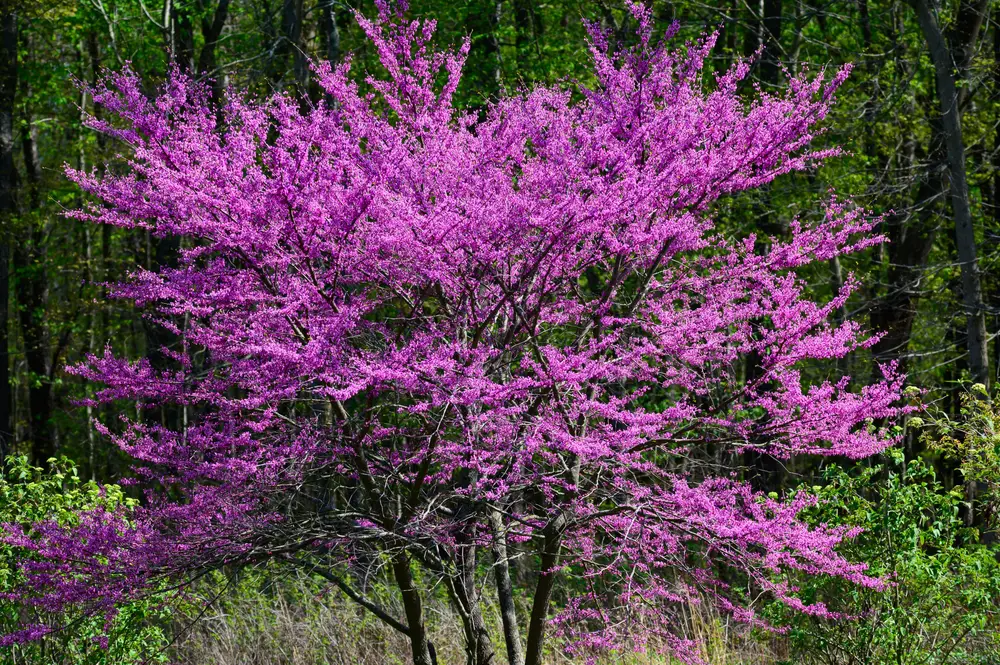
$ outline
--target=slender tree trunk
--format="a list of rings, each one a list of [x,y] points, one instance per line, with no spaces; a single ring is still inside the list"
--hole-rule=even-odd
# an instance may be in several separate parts
[[[14,164],[13,151],[14,147],[13,122],[17,84],[17,17],[11,1],[5,0],[0,3],[0,457],[4,458],[10,453],[13,440],[12,408],[13,398],[10,379],[9,356],[9,324],[10,288],[9,272],[10,260],[11,226],[16,210],[17,173]]]
[[[1000,126],[994,118],[994,126],[993,149],[991,160],[992,174],[992,216],[995,229],[1000,227]],[[993,28],[993,91],[995,97],[1000,98],[1000,24]],[[994,385],[994,390],[1000,381],[1000,333],[995,337],[995,377],[998,381]],[[999,333],[1000,331],[1000,315],[995,320]],[[995,301],[991,303],[994,307],[1000,306],[1000,302]]]
[[[781,58],[782,4],[782,0],[763,0],[763,19],[761,23],[764,49],[761,65],[761,80],[768,84],[776,85],[780,74]]]
[[[334,4],[334,0],[320,0],[320,36],[325,58],[330,62],[331,66],[335,65],[340,61],[341,49],[341,41],[337,13]]]
[[[467,7],[466,27],[472,38],[472,50],[470,54],[470,72],[483,72],[477,82],[480,87],[478,96],[484,99],[493,98],[499,93],[502,78],[500,45],[498,31],[502,8],[502,3],[498,0],[478,0]]]
[[[224,73],[217,71],[217,47],[228,16],[230,0],[220,0],[212,16],[206,14],[202,19],[202,31],[204,42],[198,58],[197,74],[211,77],[212,99],[215,108],[220,109],[224,106],[225,100],[226,77]]]
[[[865,55],[871,57],[872,33],[868,0],[857,0],[860,22],[865,50]]]
[[[745,10],[749,15],[744,32],[743,47],[743,56],[748,57],[753,56],[762,43],[762,37],[761,33],[762,25],[762,17],[764,13],[764,0],[749,0],[739,8],[741,15]]]
[[[29,377],[28,390],[30,457],[35,464],[44,466],[55,453],[55,443],[51,422],[53,408],[52,367],[46,323],[48,292],[48,276],[44,257],[45,233],[42,220],[38,218],[41,213],[41,167],[36,137],[37,133],[30,110],[30,90],[25,79],[19,81],[24,97],[24,129],[21,135],[22,154],[25,167],[30,231],[15,246],[13,254],[17,277],[18,313]]]
[[[925,152],[914,136],[905,136],[901,150],[891,150],[885,157],[879,154],[875,137],[875,113],[877,106],[873,57],[865,59],[872,83],[865,111],[865,149],[872,163],[877,163],[883,172],[874,178],[875,182],[891,178],[893,173],[921,173],[917,190],[911,197],[904,198],[894,205],[898,212],[888,214],[878,230],[888,236],[888,242],[878,246],[875,261],[887,266],[885,290],[877,294],[872,291],[869,318],[872,329],[883,334],[872,349],[875,359],[882,363],[896,361],[905,372],[910,341],[928,259],[937,235],[941,198],[946,186],[943,169],[945,158],[943,140],[939,122],[931,122],[930,138]],[[911,59],[904,56],[903,27],[900,12],[894,12],[888,35],[890,52],[898,53],[892,72],[894,86],[904,85],[914,74]],[[866,53],[872,53],[871,29],[867,22],[867,2],[861,2],[864,20],[862,24]],[[916,114],[914,103],[906,102],[900,111],[903,116]],[[871,196],[884,196],[884,192],[872,189]],[[881,378],[880,369],[873,367],[874,378]],[[898,189],[910,189],[908,183],[902,182]],[[920,163],[928,163],[928,167],[921,172]]]
[[[966,341],[969,371],[973,382],[989,385],[987,336],[975,236],[966,175],[965,152],[962,133],[958,93],[956,88],[952,57],[936,18],[926,0],[915,0],[919,24],[927,42],[935,71],[950,183],[949,183],[955,226],[955,238],[961,269],[964,306],[967,324]]]
[[[490,510],[490,522],[493,538],[493,573],[495,581],[508,660],[508,665],[524,665],[524,656],[514,600],[506,542],[506,537],[502,517],[497,510]]]
[[[170,2],[171,11],[170,16],[170,25],[171,33],[170,42],[172,46],[170,53],[171,60],[183,73],[195,74],[195,55],[194,32],[192,21],[191,10],[184,2]]]
[[[76,169],[81,172],[85,171],[87,166],[84,135],[84,128],[88,113],[88,103],[89,95],[87,89],[83,89],[80,95],[79,115],[80,133],[76,138],[77,150]],[[94,426],[95,408],[89,401],[86,407],[87,455],[87,468],[91,479],[96,481],[95,464],[95,455],[97,434]],[[84,223],[82,229],[84,237],[86,264],[85,268],[87,285],[92,285],[97,282],[95,264],[94,224]],[[98,331],[101,319],[101,310],[96,304],[89,307],[87,330],[87,353],[96,354]],[[80,43],[77,49],[79,68],[78,72],[79,80],[87,80],[88,74],[84,44]],[[75,206],[78,210],[83,207],[83,191],[78,191],[75,197]],[[88,385],[88,396],[94,394]]]
[[[392,559],[392,567],[396,583],[400,591],[409,630],[409,635],[414,665],[436,665],[436,658],[432,654],[432,648],[427,637],[423,614],[422,603],[419,592],[414,585],[409,559],[404,552],[397,552]]]
[[[886,290],[872,305],[870,320],[873,330],[884,334],[872,348],[873,356],[880,362],[899,361],[904,369],[919,297],[921,283],[936,234],[936,214],[939,208],[937,200],[944,188],[940,169],[932,168],[926,176],[916,194],[916,204],[919,208],[914,215],[889,215],[885,224],[885,232],[889,239],[887,249],[889,266]],[[929,156],[933,164],[941,157],[941,151],[933,145]]]
[[[168,46],[172,64],[184,73],[193,73],[195,62],[194,34],[190,7],[180,1],[172,0],[164,5],[164,13],[169,16]],[[178,265],[180,240],[177,236],[155,237],[147,229],[144,234],[145,246],[145,266],[149,271],[167,267],[173,268]],[[165,369],[169,360],[162,350],[176,344],[176,335],[158,324],[143,319],[141,325],[145,340],[145,355],[155,369]],[[158,421],[163,425],[175,426],[177,419],[173,408],[161,406],[144,412],[145,418],[148,422]],[[92,51],[92,57],[99,56],[98,52]],[[95,109],[95,113],[99,113],[100,109]]]
[[[49,342],[45,323],[48,295],[48,279],[44,257],[45,234],[39,219],[30,219],[31,233],[15,247],[14,256],[18,282],[18,312],[25,349],[25,358],[30,376],[28,388],[30,453],[34,464],[43,465],[55,454],[55,443],[51,423],[53,409],[52,376],[53,367],[49,357]],[[40,213],[41,166],[38,153],[35,128],[30,113],[25,111],[26,127],[22,134],[22,145],[27,184],[29,211],[34,214]],[[28,91],[25,86],[26,99]]]
[[[86,227],[88,235],[88,264],[92,282],[109,282],[109,265],[111,241],[111,225],[100,226],[100,244],[95,253],[94,229],[92,224],[87,223]],[[87,35],[87,52],[90,62],[90,78],[91,86],[96,88],[99,82],[102,63],[101,50],[97,32],[92,30]],[[100,416],[101,409],[88,406],[88,424],[89,466],[92,479],[104,477],[98,472],[97,437],[92,418]],[[106,329],[107,315],[103,307],[98,306],[93,309],[93,318],[88,346],[91,353],[96,353],[98,349],[97,329]],[[101,175],[104,171],[104,160],[107,137],[101,132],[96,132],[96,145],[95,166]],[[95,119],[100,120],[103,116],[103,107],[91,98],[92,106],[90,112]],[[98,302],[103,304],[107,300],[105,288],[98,285]],[[81,105],[81,114],[86,115],[85,105]]]
[[[551,598],[558,573],[556,569],[559,563],[562,540],[562,531],[565,520],[565,516],[560,516],[546,529],[540,559],[540,568],[530,614],[524,665],[541,665],[542,661],[545,632]]]
[[[0,231],[0,467],[4,466],[3,462],[10,453],[13,437],[11,413],[12,401],[10,378],[9,357],[9,313],[10,291],[9,268],[10,263],[7,221],[3,220],[3,227]]]
[[[951,44],[951,51],[952,61],[956,71],[956,80],[964,79],[975,54],[977,41],[988,13],[989,0],[963,0],[959,5],[957,13],[945,37],[946,43]],[[961,87],[958,92],[959,106],[964,102],[970,88],[966,87]]]
[[[516,57],[520,65],[526,62],[526,51],[530,48],[538,50],[538,41],[542,32],[541,18],[533,2],[529,0],[513,0],[513,10],[515,29],[515,41]],[[499,18],[500,5],[498,3],[497,10]]]
[[[282,12],[282,30],[285,43],[285,52],[290,52],[292,57],[293,75],[297,85],[297,91],[299,95],[304,97],[308,89],[308,70],[302,37],[303,33],[303,15],[304,11],[303,0],[284,0]]]
[[[491,665],[495,655],[492,641],[482,614],[481,600],[476,582],[477,546],[469,541],[458,548],[458,560],[462,598],[460,600],[464,604],[466,612],[468,661],[469,665]],[[462,540],[471,540],[466,537]]]

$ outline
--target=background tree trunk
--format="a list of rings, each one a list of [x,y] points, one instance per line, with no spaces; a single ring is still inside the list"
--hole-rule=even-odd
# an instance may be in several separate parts
[[[9,271],[10,261],[11,223],[16,211],[17,174],[14,166],[13,151],[13,120],[17,82],[17,16],[11,2],[4,0],[0,5],[0,456],[5,457],[10,453],[13,440],[13,397],[11,386],[9,349],[11,344],[9,337],[10,278]]]
[[[954,217],[956,246],[961,267],[963,298],[967,327],[966,343],[970,376],[974,383],[989,384],[988,347],[981,283],[978,266],[977,251],[966,173],[965,152],[962,134],[959,100],[953,69],[953,55],[949,49],[935,16],[926,0],[915,0],[919,24],[927,42],[935,72],[949,176],[949,186]],[[972,32],[978,35],[978,27]]]

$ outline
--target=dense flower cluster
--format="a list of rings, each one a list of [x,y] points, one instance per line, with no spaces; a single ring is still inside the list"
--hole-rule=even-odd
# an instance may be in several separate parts
[[[80,218],[185,238],[178,267],[136,272],[115,294],[136,301],[177,337],[164,368],[121,359],[108,350],[75,371],[102,386],[95,402],[127,401],[187,417],[107,425],[106,434],[135,459],[147,500],[131,513],[89,512],[74,526],[8,527],[8,541],[24,547],[30,584],[19,599],[46,608],[107,612],[158,583],[220,565],[275,559],[295,564],[357,567],[384,562],[400,589],[416,662],[430,662],[411,565],[443,581],[465,622],[472,655],[493,648],[475,634],[482,575],[507,577],[507,559],[536,566],[523,662],[537,663],[547,623],[589,648],[659,646],[693,660],[697,650],[671,631],[678,607],[702,598],[751,623],[758,621],[733,582],[773,594],[803,611],[826,615],[823,605],[804,605],[782,578],[791,569],[880,585],[834,551],[845,530],[807,527],[796,516],[810,501],[769,499],[735,477],[715,478],[694,461],[707,454],[869,456],[894,442],[884,425],[899,414],[900,377],[888,366],[881,381],[854,391],[846,380],[807,386],[799,372],[804,360],[840,358],[873,342],[854,322],[830,322],[856,284],[852,279],[829,303],[813,302],[795,269],[872,245],[872,218],[834,198],[820,222],[792,224],[790,235],[755,253],[755,237],[730,241],[713,230],[712,204],[724,195],[765,185],[785,173],[809,168],[837,151],[811,151],[808,145],[846,74],[792,77],[784,94],[739,95],[748,62],[708,81],[703,68],[713,37],[672,51],[653,41],[648,11],[632,6],[640,28],[636,46],[616,49],[596,25],[590,28],[595,85],[580,89],[538,88],[492,102],[480,117],[455,110],[452,101],[468,46],[440,52],[431,45],[434,22],[410,22],[383,4],[376,20],[358,16],[388,76],[352,81],[349,64],[316,67],[326,100],[309,106],[286,96],[229,102],[219,123],[206,89],[177,73],[152,101],[132,73],[112,74],[94,97],[116,120],[91,124],[129,146],[127,173],[69,173],[98,202]],[[552,588],[561,580],[574,580],[560,614],[548,617]]]

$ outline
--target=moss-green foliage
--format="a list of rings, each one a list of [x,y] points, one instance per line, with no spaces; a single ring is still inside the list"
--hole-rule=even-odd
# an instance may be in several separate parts
[[[22,622],[44,623],[65,628],[49,635],[37,643],[0,650],[0,663],[26,665],[110,665],[165,662],[166,635],[162,626],[166,612],[157,598],[125,607],[112,624],[108,637],[108,649],[101,648],[99,640],[104,634],[105,617],[53,617],[41,615],[36,610],[0,600],[0,633],[8,633],[17,629]],[[0,524],[27,524],[48,519],[71,524],[79,511],[100,507],[111,509],[135,502],[126,497],[118,486],[102,486],[81,478],[75,465],[67,459],[52,460],[48,472],[29,465],[26,457],[10,457],[6,474],[0,477]],[[0,544],[0,593],[10,590],[19,575],[16,565],[18,551]]]

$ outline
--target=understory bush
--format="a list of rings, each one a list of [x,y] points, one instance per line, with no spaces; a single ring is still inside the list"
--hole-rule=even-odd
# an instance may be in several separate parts
[[[48,623],[61,627],[35,641],[0,648],[0,663],[31,665],[109,665],[166,662],[167,628],[164,621],[169,614],[162,596],[132,602],[110,620],[102,614],[82,612],[66,615],[43,616],[37,606],[28,607],[12,602],[7,594],[23,582],[22,572],[27,564],[15,558],[24,554],[5,544],[0,544],[0,633],[11,633],[28,625]],[[80,512],[101,508],[111,510],[134,504],[135,500],[126,497],[121,488],[115,485],[102,485],[82,479],[75,464],[69,459],[51,459],[47,470],[30,465],[26,456],[8,457],[6,468],[0,475],[0,524],[28,526],[51,521],[69,525],[76,521]]]
[[[862,532],[842,549],[850,559],[868,562],[869,572],[892,582],[885,592],[842,583],[834,578],[803,577],[799,582],[805,601],[825,603],[841,620],[786,614],[794,663],[881,665],[893,663],[937,665],[985,665],[1000,662],[1000,549],[989,535],[994,525],[994,490],[1000,467],[1000,437],[996,436],[997,408],[975,390],[965,397],[960,420],[951,422],[939,414],[910,423],[922,429],[923,455],[907,460],[899,447],[887,451],[878,464],[852,467],[830,466],[824,471],[824,484],[803,489],[816,494],[821,502],[811,513],[812,522],[861,528]],[[947,488],[934,468],[956,463],[961,481]]]
[[[990,527],[993,483],[991,407],[983,401],[969,401],[962,423],[934,422],[926,428],[928,453],[958,458],[967,480],[975,477],[983,488],[977,496],[977,509],[988,514],[980,529],[966,525],[968,501],[963,483],[947,490],[926,458],[905,460],[901,450],[893,449],[872,466],[847,468],[831,464],[825,471],[823,484],[807,488],[823,501],[809,513],[810,520],[865,529],[844,548],[849,557],[869,563],[870,572],[894,581],[885,593],[814,576],[799,581],[804,600],[823,603],[843,617],[836,621],[776,611],[772,618],[789,629],[783,634],[750,633],[696,601],[686,611],[687,636],[699,644],[705,661],[713,665],[770,665],[779,663],[985,665],[1000,661],[1000,616],[995,599],[1000,596],[1000,566],[997,546],[982,543],[982,532]],[[402,665],[410,661],[408,640],[355,604],[329,583],[302,571],[268,567],[212,574],[187,592],[187,600],[165,606],[161,597],[132,604],[115,618],[105,651],[100,640],[106,629],[103,616],[66,618],[66,630],[47,635],[42,641],[11,647],[0,653],[0,663],[87,665],[169,662],[184,665]],[[25,458],[12,458],[0,486],[0,520],[27,525],[40,519],[73,520],[76,510],[130,503],[120,488],[82,480],[72,462],[60,460],[47,472],[29,465]],[[428,628],[442,664],[464,662],[463,637],[453,631],[454,611],[443,592],[428,601]],[[602,656],[598,663],[665,665],[663,656],[623,653]],[[9,632],[29,618],[21,607],[0,600],[0,620]],[[403,613],[387,587],[375,582],[366,592],[394,613]],[[0,548],[0,587],[5,593],[13,582],[12,551]],[[573,662],[554,640],[546,662],[557,664]],[[495,602],[488,602],[485,615],[492,631],[500,631]]]

